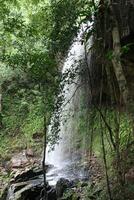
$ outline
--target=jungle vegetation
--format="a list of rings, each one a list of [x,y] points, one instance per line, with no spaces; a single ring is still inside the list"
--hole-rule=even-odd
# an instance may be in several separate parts
[[[91,95],[88,99],[92,99],[88,112],[88,119],[91,125],[87,128],[90,139],[87,146],[91,155],[95,154],[103,160],[104,174],[105,174],[104,183],[105,192],[100,199],[118,199],[129,200],[134,186],[131,179],[134,179],[134,174],[128,172],[133,169],[134,159],[133,161],[134,145],[134,129],[133,125],[134,119],[134,97],[132,76],[134,75],[133,67],[134,61],[131,56],[133,51],[133,36],[131,41],[127,40],[123,43],[120,21],[117,17],[114,7],[114,1],[110,0],[97,1],[91,0],[0,0],[0,79],[0,161],[7,160],[14,151],[33,146],[37,151],[41,152],[43,147],[43,138],[41,147],[37,146],[33,139],[36,133],[40,134],[41,139],[45,135],[44,128],[48,126],[53,112],[60,107],[62,103],[62,99],[55,104],[55,100],[61,90],[60,83],[62,79],[61,72],[62,63],[82,23],[87,21],[94,22],[92,28],[88,27],[82,41],[85,45],[92,34],[94,38],[94,43],[91,49],[85,49],[85,60],[90,50],[96,57],[93,65],[99,67],[99,74],[98,78],[99,86],[99,90],[95,85],[91,77],[92,73],[88,68],[89,80],[89,87],[91,91]],[[58,120],[56,121],[53,138],[49,138],[52,145],[58,138]],[[83,116],[78,119],[80,133],[85,129],[82,128],[88,125],[84,123],[85,113],[80,115]],[[120,3],[116,5],[120,8]],[[87,67],[89,63],[86,59]],[[126,65],[127,69],[123,70]]]

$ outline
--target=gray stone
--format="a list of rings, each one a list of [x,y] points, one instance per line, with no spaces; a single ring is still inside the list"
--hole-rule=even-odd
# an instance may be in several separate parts
[[[27,149],[26,152],[26,156],[30,157],[34,157],[34,153],[32,149]]]
[[[59,198],[63,196],[63,194],[66,190],[66,189],[70,187],[70,183],[68,179],[60,178],[57,182],[56,186],[56,190],[57,198]]]
[[[25,154],[26,153],[20,153],[15,155],[14,155],[11,160],[10,162],[11,164],[11,168],[22,168],[28,164],[28,160]]]

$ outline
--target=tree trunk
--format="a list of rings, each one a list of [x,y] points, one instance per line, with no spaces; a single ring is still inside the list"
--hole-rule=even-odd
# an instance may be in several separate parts
[[[44,117],[44,145],[43,158],[42,165],[43,169],[44,183],[44,187],[43,200],[47,200],[48,199],[47,196],[47,191],[46,188],[47,190],[46,186],[47,188],[46,175],[46,167],[45,163],[46,159],[46,151],[47,137],[47,120],[45,115]]]
[[[93,139],[94,129],[93,126],[90,134],[90,159],[92,159],[93,149]]]
[[[121,57],[121,52],[120,39],[118,25],[114,26],[112,31],[113,45],[113,56],[112,61],[115,73],[118,83],[121,95],[122,95],[123,100],[126,105],[127,105],[128,101],[128,93],[127,82],[124,74],[123,69],[121,62],[120,55]],[[116,23],[117,25],[117,22]]]
[[[3,126],[2,119],[2,85],[0,85],[0,130]]]
[[[104,140],[104,135],[103,131],[104,127],[102,127],[102,120],[100,115],[100,125],[101,137],[102,147],[103,157],[105,169],[106,180],[107,184],[107,190],[108,192],[109,200],[112,200],[112,197],[111,192],[109,179],[108,172],[107,162],[106,155],[105,147]],[[106,127],[105,128],[106,130]]]

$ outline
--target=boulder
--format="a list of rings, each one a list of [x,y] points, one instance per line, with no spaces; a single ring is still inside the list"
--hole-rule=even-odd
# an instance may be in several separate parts
[[[26,156],[30,157],[34,157],[34,153],[32,149],[27,149],[26,152]]]
[[[14,183],[20,182],[29,181],[27,180],[34,179],[38,176],[39,176],[43,174],[43,170],[40,168],[29,168],[31,169],[27,169],[21,172],[19,171],[16,172],[13,177],[11,182],[16,182]]]
[[[56,190],[57,198],[61,198],[63,195],[63,194],[66,190],[66,189],[70,187],[70,181],[69,180],[64,178],[60,178],[57,182],[56,186]]]
[[[57,197],[55,188],[52,187],[48,192],[47,190],[48,200],[57,200]]]
[[[5,200],[7,196],[8,190],[8,186],[9,188],[8,184],[5,184],[5,185],[1,192],[0,196],[0,200]]]
[[[28,163],[28,160],[25,154],[26,153],[21,153],[14,155],[11,160],[10,162],[11,164],[11,168],[21,168],[25,167]]]
[[[125,175],[126,184],[127,183],[129,183],[134,184],[134,167],[130,169],[129,170]]]
[[[41,198],[43,199],[44,184],[43,173],[42,169],[40,168],[32,168],[22,171],[20,174],[20,171],[13,177],[10,183],[10,186],[6,186],[2,194],[2,196],[1,200],[41,200]],[[47,190],[48,200],[57,200],[56,191],[56,189],[47,183],[46,190]],[[47,168],[50,166],[46,166]],[[68,182],[67,180],[66,183]]]

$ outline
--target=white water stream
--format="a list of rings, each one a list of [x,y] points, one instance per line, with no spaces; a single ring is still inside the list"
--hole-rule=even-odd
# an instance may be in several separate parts
[[[80,169],[77,168],[77,162],[78,160],[74,154],[72,147],[73,146],[74,134],[72,126],[73,120],[75,120],[73,117],[74,112],[77,112],[74,105],[77,105],[79,102],[79,95],[77,90],[81,90],[77,88],[79,88],[79,75],[76,71],[75,77],[73,77],[73,79],[71,83],[65,83],[62,93],[64,94],[64,102],[62,108],[60,120],[60,131],[59,135],[61,139],[59,140],[59,144],[56,144],[55,147],[54,151],[49,152],[49,147],[47,147],[46,163],[55,166],[47,173],[47,178],[50,184],[54,185],[60,177],[65,178],[72,179],[85,177],[84,170]],[[84,61],[84,57],[85,55],[84,50],[84,46],[81,41],[83,32],[83,27],[82,27],[77,37],[73,43],[68,54],[67,58],[64,63],[63,67],[62,72],[63,75],[69,71],[70,70],[77,71],[78,67],[82,67],[82,61]],[[49,132],[51,132],[51,125],[49,128]]]

